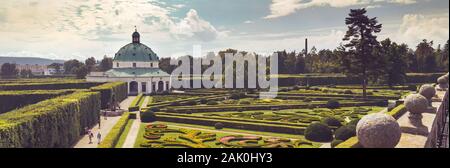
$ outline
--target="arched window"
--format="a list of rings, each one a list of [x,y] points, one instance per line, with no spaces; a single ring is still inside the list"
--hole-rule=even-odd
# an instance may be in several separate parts
[[[133,63],[133,67],[136,68],[137,64],[136,66],[136,63]]]
[[[153,67],[153,63],[150,63],[150,67]]]
[[[116,67],[118,68],[119,67],[119,63],[116,63]]]

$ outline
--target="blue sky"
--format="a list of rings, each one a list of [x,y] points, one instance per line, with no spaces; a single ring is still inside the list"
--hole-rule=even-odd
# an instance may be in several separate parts
[[[388,37],[399,43],[405,43],[414,48],[417,43],[423,39],[434,40],[436,45],[445,43],[448,39],[449,11],[449,1],[445,0],[286,0],[92,0],[88,1],[52,0],[4,0],[0,6],[0,55],[9,56],[23,56],[42,57],[58,59],[84,59],[88,57],[95,57],[99,59],[105,55],[112,56],[123,46],[131,41],[131,35],[136,24],[142,36],[141,41],[151,47],[160,57],[179,56],[191,54],[193,45],[202,45],[204,52],[215,52],[228,48],[232,48],[266,54],[279,50],[298,51],[302,50],[304,45],[304,38],[309,38],[310,45],[320,49],[333,49],[338,46],[346,30],[344,19],[351,8],[367,8],[371,17],[377,17],[384,26],[383,31],[378,35],[380,40]]]

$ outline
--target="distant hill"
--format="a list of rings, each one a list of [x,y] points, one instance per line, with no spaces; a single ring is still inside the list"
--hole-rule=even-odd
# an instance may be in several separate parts
[[[63,63],[66,61],[62,60],[55,60],[43,58],[31,57],[10,57],[0,56],[0,65],[4,64],[5,63],[12,63],[21,64],[25,64],[36,65],[34,64],[43,65],[49,65],[53,63]]]

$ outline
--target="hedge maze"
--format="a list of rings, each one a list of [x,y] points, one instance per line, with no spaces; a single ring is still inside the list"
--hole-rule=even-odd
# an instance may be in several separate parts
[[[84,132],[84,127],[91,127],[98,123],[100,109],[112,100],[121,101],[127,97],[127,88],[126,83],[93,83],[72,79],[27,79],[25,80],[2,80],[0,86],[0,148],[63,148],[72,147],[81,137]]]

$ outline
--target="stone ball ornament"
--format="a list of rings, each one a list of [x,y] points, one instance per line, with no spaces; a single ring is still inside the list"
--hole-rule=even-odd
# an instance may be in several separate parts
[[[360,144],[365,148],[393,148],[399,143],[401,136],[401,130],[400,126],[396,120],[392,116],[385,114],[375,113],[377,114],[371,114],[364,117],[358,122],[356,130],[357,136]]]
[[[434,86],[426,84],[428,85],[422,85],[420,89],[419,90],[419,94],[423,96],[429,100],[431,100],[436,94],[436,90]]]
[[[446,76],[441,76],[443,77],[438,78],[437,83],[439,84],[439,88],[443,89],[447,89],[449,87],[448,78],[444,77]]]
[[[428,108],[428,100],[423,96],[419,94],[412,94],[407,96],[404,103],[407,110],[412,114],[420,114],[426,112]]]

